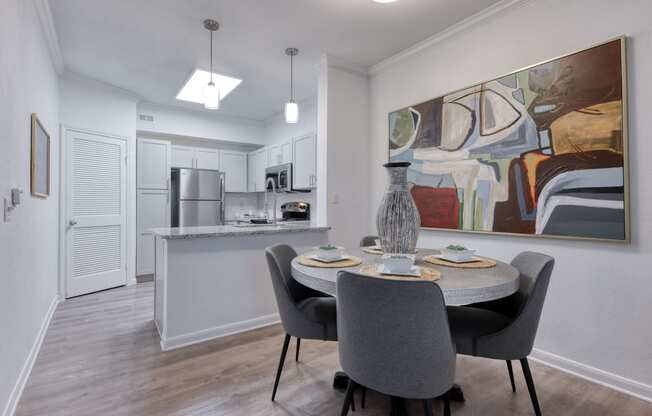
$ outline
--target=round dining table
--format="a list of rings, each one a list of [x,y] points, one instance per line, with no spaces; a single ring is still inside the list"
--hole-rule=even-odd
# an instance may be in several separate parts
[[[462,268],[437,265],[428,263],[423,260],[426,256],[440,254],[439,250],[425,249],[417,249],[415,265],[428,267],[438,270],[441,274],[440,278],[434,282],[442,289],[446,305],[457,306],[500,299],[509,296],[517,291],[519,287],[519,273],[517,269],[509,264],[496,260],[496,265],[488,268]],[[362,264],[353,267],[339,268],[326,268],[306,266],[299,263],[299,256],[291,262],[291,272],[294,279],[304,285],[329,295],[336,296],[336,284],[338,271],[345,270],[358,273],[361,267],[371,264],[379,264],[383,261],[381,255],[368,253],[359,248],[345,249],[346,254],[362,258]],[[348,383],[348,377],[341,371],[336,373],[334,381],[334,388],[345,388]],[[392,415],[405,414],[403,400],[392,398]],[[460,386],[456,385],[447,395],[449,399],[460,401],[465,400]]]

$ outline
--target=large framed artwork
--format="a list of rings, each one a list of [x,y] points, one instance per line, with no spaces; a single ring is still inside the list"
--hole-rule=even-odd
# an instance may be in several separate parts
[[[31,113],[31,154],[30,185],[32,195],[43,198],[47,198],[50,193],[50,137],[35,113]]]
[[[424,228],[568,238],[598,239],[629,242],[627,129],[625,41],[623,37],[514,72],[389,114],[389,160],[411,162],[408,177]]]

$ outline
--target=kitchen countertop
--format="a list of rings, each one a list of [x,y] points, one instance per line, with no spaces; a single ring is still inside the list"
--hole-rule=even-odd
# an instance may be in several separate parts
[[[321,226],[316,226],[309,223],[283,223],[279,225],[269,225],[237,226],[233,225],[213,226],[179,227],[175,228],[154,228],[150,230],[154,235],[166,239],[187,239],[200,238],[223,237],[252,235],[269,234],[292,233],[315,231],[328,231],[331,227]]]

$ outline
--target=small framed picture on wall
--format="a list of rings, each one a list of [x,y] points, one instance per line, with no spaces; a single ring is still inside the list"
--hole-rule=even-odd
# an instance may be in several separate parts
[[[35,113],[31,113],[31,194],[36,197],[47,198],[50,193],[50,137]]]

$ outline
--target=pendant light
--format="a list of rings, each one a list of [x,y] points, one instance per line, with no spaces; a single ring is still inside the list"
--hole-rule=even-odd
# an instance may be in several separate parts
[[[285,51],[286,55],[290,56],[290,73],[291,77],[290,82],[290,97],[289,101],[285,105],[285,117],[286,123],[291,124],[295,124],[298,122],[299,114],[299,109],[297,104],[294,99],[293,76],[293,59],[299,52],[297,48],[287,48]]]
[[[210,81],[204,88],[204,105],[206,109],[216,110],[219,109],[220,101],[220,94],[218,88],[213,81],[213,33],[219,29],[219,24],[217,21],[210,19],[206,19],[203,23],[205,28],[210,32]]]

